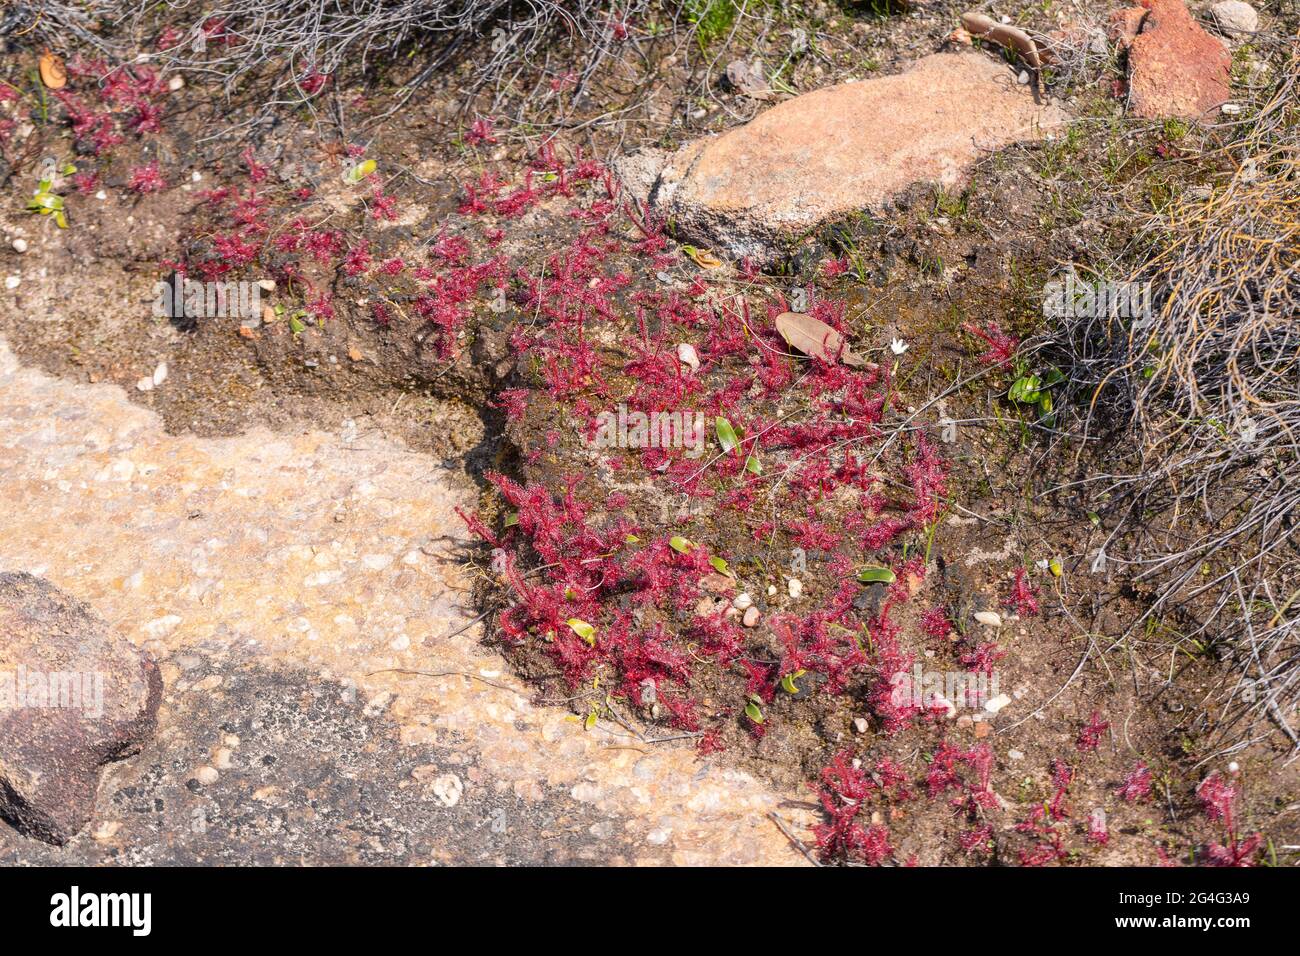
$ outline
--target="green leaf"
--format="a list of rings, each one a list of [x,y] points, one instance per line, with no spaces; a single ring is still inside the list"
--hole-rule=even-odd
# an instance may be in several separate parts
[[[783,675],[780,681],[780,686],[786,691],[791,694],[798,694],[800,690],[795,681],[806,674],[806,670],[800,669],[794,672]]]
[[[1099,514],[1094,511],[1088,511],[1086,514],[1091,523],[1096,527],[1101,528],[1101,520]]]
[[[760,462],[755,456],[749,455],[746,460],[744,467],[744,471],[757,475],[761,475],[762,469]]]
[[[1029,375],[1018,378],[1012,385],[1008,393],[1008,398],[1015,402],[1029,404],[1037,402],[1041,396],[1041,381],[1037,375]]]
[[[1066,375],[1058,368],[1053,366],[1043,375],[1042,388],[1050,388],[1064,381]]]
[[[296,335],[301,333],[305,330],[305,326],[298,315],[296,314],[290,317],[289,321],[289,325],[292,333]]]
[[[66,229],[68,225],[66,217],[63,211],[54,211],[54,218],[57,226],[61,229]]]
[[[726,418],[720,416],[715,419],[716,434],[724,453],[729,453],[739,448],[740,442],[734,429]]]
[[[374,160],[366,160],[349,168],[345,175],[346,180],[354,184],[359,182],[375,172],[377,165]]]
[[[757,703],[751,700],[746,703],[745,708],[745,715],[752,721],[757,724],[763,724],[765,719],[761,709]]]
[[[594,626],[580,619],[573,618],[567,620],[567,624],[573,631],[589,645],[594,647],[596,643],[596,630]]]
[[[692,542],[685,538],[680,536],[673,536],[669,542],[670,546],[676,551],[684,554],[690,551],[693,546]]]
[[[511,513],[504,518],[503,526],[507,528],[519,525],[519,517],[518,513]]]
[[[725,559],[717,556],[709,558],[709,562],[720,574],[731,576],[728,563]]]
[[[871,566],[863,569],[858,573],[857,578],[861,583],[882,583],[891,584],[895,582],[896,576],[894,572],[890,569],[885,567]]]
[[[584,721],[584,730],[589,731],[595,727],[598,719],[598,715],[596,711],[591,711],[586,717]]]
[[[637,535],[628,534],[625,539],[625,543],[632,544],[639,543],[641,539]]]

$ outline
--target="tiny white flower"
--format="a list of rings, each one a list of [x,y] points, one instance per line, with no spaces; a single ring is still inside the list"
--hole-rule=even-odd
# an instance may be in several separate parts
[[[906,352],[909,347],[908,343],[898,338],[894,338],[890,344],[890,348],[893,354],[900,356]]]

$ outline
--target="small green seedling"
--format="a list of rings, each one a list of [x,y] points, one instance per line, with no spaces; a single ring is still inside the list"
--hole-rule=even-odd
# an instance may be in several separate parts
[[[1041,417],[1050,423],[1053,411],[1053,401],[1049,390],[1066,378],[1059,369],[1053,366],[1041,376],[1034,374],[1023,374],[1016,378],[1008,392],[1007,398],[1017,404],[1037,406]]]
[[[51,179],[45,178],[40,181],[37,189],[27,204],[27,210],[45,216],[53,216],[55,222],[60,229],[68,228],[63,198],[50,192],[53,184]]]
[[[726,418],[720,416],[715,419],[715,426],[717,437],[724,453],[730,453],[737,450],[740,445],[740,440],[734,428]]]

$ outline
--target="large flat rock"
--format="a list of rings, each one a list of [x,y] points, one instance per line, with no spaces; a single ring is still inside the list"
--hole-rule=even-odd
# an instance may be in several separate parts
[[[618,168],[625,182],[661,216],[671,218],[684,235],[732,254],[768,260],[781,240],[853,211],[875,209],[918,182],[955,187],[979,157],[1008,144],[1033,139],[1064,122],[1068,116],[1057,107],[1039,105],[1010,69],[979,52],[934,54],[920,60],[904,73],[834,86],[792,98],[719,137],[692,142],[670,154],[646,149],[623,159]]]
[[[469,535],[454,508],[474,508],[476,488],[429,456],[412,451],[364,424],[276,433],[261,428],[228,439],[167,434],[157,414],[132,404],[119,387],[70,383],[21,366],[0,339],[0,565],[39,574],[94,605],[123,637],[157,659],[165,684],[156,734],[138,758],[109,765],[90,824],[62,848],[42,845],[0,824],[0,863],[463,863],[806,864],[769,817],[773,810],[800,828],[815,818],[783,803],[807,793],[775,790],[714,756],[702,759],[690,742],[647,742],[603,718],[589,730],[564,706],[545,706],[482,638],[463,560]]]
[[[14,823],[22,833],[59,845],[72,838],[93,816],[101,766],[138,751],[154,732],[163,685],[157,665],[116,633],[92,609],[40,578],[24,573],[0,573],[0,816]]]

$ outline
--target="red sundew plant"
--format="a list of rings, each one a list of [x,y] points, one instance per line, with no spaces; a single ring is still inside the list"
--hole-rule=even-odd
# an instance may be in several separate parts
[[[1039,806],[1034,808],[1026,819],[1016,824],[1015,829],[1034,838],[1035,843],[1032,848],[1020,851],[1018,857],[1020,865],[1028,867],[1038,867],[1061,861],[1069,856],[1064,846],[1062,834],[1049,819],[1043,807]]]
[[[472,124],[470,129],[465,136],[465,143],[472,146],[485,143],[494,144],[498,142],[494,134],[494,121],[489,118],[477,118]]]
[[[1001,804],[991,785],[991,774],[994,758],[988,744],[980,744],[964,750],[944,740],[933,755],[926,779],[927,793],[932,799],[943,795],[953,788],[960,792],[949,801],[955,812],[967,814],[972,820],[978,819],[981,812],[1000,809]]]
[[[1152,774],[1144,761],[1139,760],[1125,778],[1115,793],[1128,803],[1146,800],[1150,795],[1152,787]]]
[[[849,751],[842,751],[834,757],[829,765],[822,771],[821,786],[815,788],[829,822],[814,826],[814,834],[821,857],[826,861],[845,861],[877,866],[892,856],[888,829],[881,824],[863,824],[862,817],[869,798],[882,789],[862,767],[861,762],[853,759]],[[885,770],[892,773],[895,768],[886,762]]]
[[[930,637],[936,640],[944,639],[955,632],[955,627],[946,609],[942,607],[934,607],[925,612],[921,620],[922,630]]]
[[[1053,761],[1052,778],[1054,792],[1047,807],[1048,814],[1055,820],[1061,820],[1069,816],[1069,810],[1066,798],[1068,789],[1073,780],[1073,769],[1067,764],[1058,758]]]
[[[646,210],[618,203],[618,185],[598,163],[564,155],[549,141],[519,177],[488,168],[464,184],[458,212],[433,234],[427,264],[393,273],[422,284],[403,311],[437,325],[441,356],[450,357],[488,295],[500,292],[521,318],[507,331],[523,382],[498,393],[493,403],[512,423],[545,416],[520,454],[524,478],[491,477],[506,511],[494,527],[478,516],[465,516],[471,531],[488,545],[508,602],[496,621],[503,642],[546,658],[571,688],[595,681],[643,718],[699,734],[702,754],[722,746],[722,729],[761,736],[806,692],[851,696],[880,732],[891,735],[943,716],[895,693],[895,677],[911,669],[917,655],[899,609],[923,583],[924,558],[899,563],[895,549],[905,537],[933,526],[945,509],[949,466],[924,434],[909,432],[890,442],[889,409],[898,407],[888,369],[850,367],[794,355],[772,322],[789,305],[778,295],[719,295],[717,277],[696,272]],[[825,568],[810,579],[797,610],[766,606],[759,631],[741,625],[740,611],[702,585],[727,558],[737,590],[761,588],[746,558],[714,553],[712,518],[726,513],[730,535],[722,547],[751,541],[769,552],[800,547]],[[898,767],[882,761],[863,778],[844,755],[818,788],[829,820],[818,831],[819,852],[827,859],[873,863],[890,858],[889,835],[847,794],[869,780],[873,802],[906,798],[906,778]],[[570,441],[596,438],[601,414],[616,406],[646,416],[689,409],[702,415],[711,439],[714,419],[724,419],[741,444],[735,449],[692,457],[670,443],[603,448],[569,473],[530,471],[534,464],[562,462]],[[992,787],[993,752],[982,746],[940,752],[956,781],[947,796],[976,830],[1000,803]],[[553,217],[572,227],[557,247],[534,261],[478,260],[523,215],[529,230]],[[597,468],[688,503],[647,533],[633,516],[643,496],[585,495]],[[888,566],[897,580],[868,611],[857,574],[864,565]],[[847,333],[845,305],[819,296],[807,311]],[[993,644],[965,649],[972,667],[990,671],[1003,652]],[[941,607],[925,619],[936,640],[950,636],[953,625]],[[800,671],[816,678],[796,695],[788,685]],[[311,227],[304,224],[290,244],[299,252]],[[727,689],[736,698],[716,701],[719,675]],[[752,263],[742,267],[759,286],[765,281]],[[671,288],[656,273],[673,272]],[[800,412],[786,414],[794,395]]]
[[[1108,843],[1110,834],[1108,828],[1105,810],[1099,807],[1092,810],[1089,815],[1088,822],[1087,841],[1096,846],[1103,846]]]
[[[1095,751],[1098,747],[1103,734],[1109,729],[1110,724],[1103,720],[1099,711],[1093,710],[1088,722],[1081,730],[1076,740],[1076,748],[1079,752],[1084,753]]]
[[[1255,833],[1239,840],[1235,817],[1235,805],[1239,792],[1237,784],[1225,782],[1217,773],[1206,777],[1198,787],[1196,793],[1207,819],[1222,824],[1225,835],[1225,844],[1213,843],[1205,848],[1203,856],[1208,865],[1224,867],[1247,867],[1253,865],[1254,859],[1265,842],[1263,834]]]
[[[128,184],[129,189],[142,195],[163,190],[168,186],[162,175],[159,163],[155,161],[142,166],[133,168],[130,173]]]
[[[972,672],[992,676],[997,662],[1006,657],[1006,651],[993,642],[986,642],[976,645],[972,650],[961,653],[959,660],[963,667]]]
[[[1022,616],[1031,616],[1039,613],[1040,607],[1037,598],[1037,589],[1027,581],[1027,573],[1023,567],[1016,569],[1014,582],[1011,593],[1004,601],[1004,605],[1013,609],[1018,614]]]
[[[1016,337],[1003,332],[996,322],[990,322],[983,328],[969,322],[962,325],[962,329],[984,342],[989,347],[977,358],[982,364],[1000,368],[1008,368],[1020,343]]]

